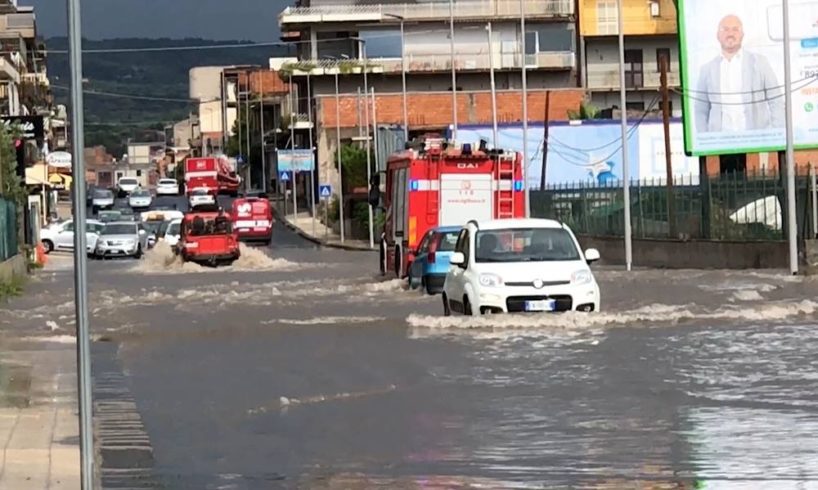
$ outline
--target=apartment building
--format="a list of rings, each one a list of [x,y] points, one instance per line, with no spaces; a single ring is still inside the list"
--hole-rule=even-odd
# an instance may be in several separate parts
[[[660,82],[660,59],[668,59],[668,84],[674,88],[680,87],[680,77],[676,14],[673,0],[623,0],[625,47],[625,82],[627,90],[627,109],[640,111],[649,110],[659,94]],[[582,84],[590,92],[592,103],[601,110],[620,106],[620,86],[617,0],[579,0],[580,52],[580,63],[583,69]],[[671,93],[671,110],[674,117],[681,117],[682,111],[679,93]],[[659,110],[658,102],[652,109]]]
[[[446,131],[453,122],[452,91],[456,87],[457,124],[488,124],[492,123],[490,71],[495,71],[499,122],[519,122],[522,117],[521,69],[526,65],[530,121],[541,121],[545,118],[565,119],[567,109],[576,108],[582,99],[582,91],[578,91],[575,0],[470,0],[453,2],[404,3],[385,0],[377,3],[330,0],[299,0],[296,5],[285,9],[278,15],[283,39],[296,43],[298,63],[270,61],[288,79],[291,75],[297,87],[297,113],[306,114],[311,103],[319,179],[338,188],[334,159],[337,130],[345,142],[357,136],[365,119],[371,118],[357,92],[364,89],[363,65],[367,73],[366,84],[375,91],[375,119],[377,123],[404,125],[403,95],[404,75],[406,92],[406,120],[410,134],[431,131]],[[336,76],[339,88],[340,118],[336,118]],[[548,116],[543,112],[547,92],[552,92]],[[521,32],[521,3],[526,19],[525,33]],[[452,63],[457,71],[453,84]]]

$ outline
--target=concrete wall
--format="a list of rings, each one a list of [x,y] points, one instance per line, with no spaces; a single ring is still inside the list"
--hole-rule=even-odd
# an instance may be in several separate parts
[[[633,239],[633,266],[638,267],[649,267],[673,269],[748,269],[783,268],[788,267],[788,251],[786,242],[687,241],[669,240]],[[625,264],[624,241],[622,237],[609,237],[577,236],[583,249],[596,248],[601,252],[602,264]]]
[[[600,39],[586,38],[585,50],[587,87],[592,90],[599,89],[619,89],[619,54],[617,40],[609,38]],[[643,62],[643,81],[646,88],[660,88],[660,77],[656,49],[670,49],[670,63],[668,75],[668,81],[671,86],[680,86],[680,81],[678,41],[677,37],[661,36],[626,39],[625,50],[641,50]]]
[[[23,254],[18,254],[13,257],[3,262],[0,262],[0,283],[8,283],[15,277],[24,277],[27,273],[27,268],[26,259]]]

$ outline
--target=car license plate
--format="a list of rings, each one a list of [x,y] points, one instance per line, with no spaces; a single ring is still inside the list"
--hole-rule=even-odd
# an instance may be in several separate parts
[[[548,312],[556,310],[556,301],[552,299],[548,299],[546,300],[541,300],[525,301],[525,311],[546,311]]]

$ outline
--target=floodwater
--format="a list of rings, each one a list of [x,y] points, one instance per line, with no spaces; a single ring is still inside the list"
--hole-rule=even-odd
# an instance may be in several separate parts
[[[805,489],[818,487],[818,280],[768,272],[597,270],[603,296],[603,311],[596,314],[495,316],[479,318],[442,317],[441,299],[406,290],[402,281],[376,278],[377,258],[372,254],[318,249],[278,226],[271,250],[252,249],[246,263],[223,269],[176,267],[161,251],[140,261],[97,261],[90,265],[92,326],[95,340],[112,344],[154,450],[151,472],[160,487],[172,489],[362,488],[608,488]],[[74,327],[69,267],[53,266],[29,286],[29,294],[0,309],[0,332],[20,331],[42,341],[69,338]]]

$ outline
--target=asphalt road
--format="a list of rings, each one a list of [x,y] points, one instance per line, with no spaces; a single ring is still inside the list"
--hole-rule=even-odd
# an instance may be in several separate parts
[[[367,488],[818,488],[818,322],[817,281],[774,273],[599,270],[604,312],[591,315],[442,318],[440,300],[403,289],[403,282],[376,277],[375,255],[316,248],[277,224],[270,249],[248,249],[232,267],[216,269],[172,263],[160,247],[141,259],[90,263],[92,327],[98,366],[119,365],[153,452],[149,470],[151,484],[170,489]],[[69,267],[42,275],[27,294],[0,312],[0,329],[24,328],[48,342],[65,336],[73,330]]]

